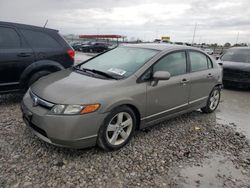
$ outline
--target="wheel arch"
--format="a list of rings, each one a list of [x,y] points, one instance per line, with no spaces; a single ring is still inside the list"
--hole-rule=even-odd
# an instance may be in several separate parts
[[[28,66],[23,72],[20,77],[20,86],[22,87],[26,85],[30,77],[37,72],[45,70],[48,71],[55,72],[64,69],[64,67],[62,65],[55,61],[49,60],[42,60],[35,62]]]
[[[136,130],[139,130],[140,128],[140,122],[141,116],[140,112],[136,106],[131,104],[125,104],[123,105],[127,106],[133,110],[136,116]]]
[[[134,114],[135,112],[136,120],[136,130],[140,129],[141,117],[141,113],[139,109],[136,105],[129,101],[122,101],[124,102],[119,102],[112,105],[107,108],[106,111],[111,111],[117,108],[124,106],[126,106],[133,110]]]
[[[221,90],[223,88],[223,84],[221,83],[216,84],[214,87],[219,87]]]

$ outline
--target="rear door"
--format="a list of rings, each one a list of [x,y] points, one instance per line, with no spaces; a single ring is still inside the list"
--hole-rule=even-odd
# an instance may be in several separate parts
[[[3,26],[0,25],[0,90],[11,90],[17,87],[18,86],[20,77],[23,71],[27,66],[33,62],[34,58],[34,54],[32,49],[28,47],[22,39],[20,34],[19,34],[17,29],[13,27]]]
[[[64,51],[63,47],[59,44],[59,42],[48,33],[39,31],[40,30],[22,29],[21,28],[21,32],[28,43],[33,49],[35,53],[36,61],[48,59],[46,60],[52,60],[58,62],[63,59]]]
[[[208,97],[216,82],[214,72],[210,58],[206,55],[198,51],[189,51],[188,54],[190,65],[190,92],[189,101],[190,105],[198,105],[206,101]]]
[[[145,118],[149,122],[163,117],[169,114],[175,113],[175,112],[183,110],[187,107],[188,103],[189,91],[189,75],[187,71],[187,60],[185,51],[179,51],[177,52],[173,52],[167,55],[162,58],[152,66],[152,72],[161,71],[167,71],[171,74],[171,78],[169,80],[159,81],[157,85],[153,86],[150,84],[147,85],[147,117]]]

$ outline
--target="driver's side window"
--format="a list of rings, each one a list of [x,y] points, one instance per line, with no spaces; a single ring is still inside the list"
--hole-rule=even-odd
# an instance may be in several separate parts
[[[175,52],[168,55],[167,55],[158,61],[153,67],[153,73],[155,73],[157,71],[168,71],[171,75],[171,77],[174,76],[185,74],[186,74],[187,68],[186,57],[186,53],[184,52]]]

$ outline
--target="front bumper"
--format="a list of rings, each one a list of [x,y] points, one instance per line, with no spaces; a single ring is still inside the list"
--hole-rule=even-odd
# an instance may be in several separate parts
[[[223,83],[224,85],[228,85],[236,87],[245,88],[249,88],[250,86],[250,79],[248,80],[241,80],[236,78],[232,78],[226,77],[228,78],[223,78]]]
[[[28,92],[24,96],[21,106],[24,121],[38,137],[48,143],[59,146],[73,148],[83,148],[90,147],[96,145],[97,136],[99,129],[105,118],[106,114],[102,114],[97,112],[81,115],[51,115],[47,113],[51,110],[45,108],[41,106],[33,106],[33,102]]]
[[[228,69],[224,68],[223,73],[223,83],[229,85],[241,87],[249,87],[250,85],[250,72],[240,71]]]

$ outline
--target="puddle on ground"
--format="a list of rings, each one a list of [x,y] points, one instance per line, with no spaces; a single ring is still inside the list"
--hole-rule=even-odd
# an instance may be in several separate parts
[[[245,173],[244,169],[236,168],[232,162],[228,159],[225,157],[219,155],[215,155],[210,158],[204,161],[204,162],[201,166],[197,166],[187,167],[183,169],[181,169],[180,173],[180,177],[183,183],[183,187],[187,188],[200,187],[227,187],[242,186],[249,185],[250,181],[249,177]]]
[[[216,111],[215,110],[217,123],[222,124],[226,124],[236,128],[237,131],[241,132],[246,135],[249,140],[250,138],[250,92],[248,91],[240,91],[228,90],[224,89],[222,92],[222,96],[220,105],[219,105],[217,110]]]

